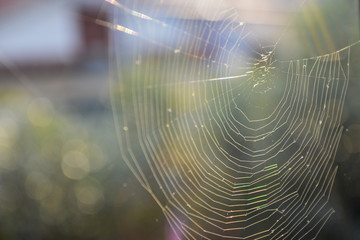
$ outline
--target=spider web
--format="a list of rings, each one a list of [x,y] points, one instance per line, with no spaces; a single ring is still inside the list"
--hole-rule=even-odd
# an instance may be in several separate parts
[[[107,22],[97,19],[97,23],[114,30],[114,46],[112,50],[116,80],[111,87],[114,115],[122,156],[141,185],[150,193],[162,210],[178,239],[314,239],[334,211],[328,203],[337,168],[332,165],[342,132],[341,117],[349,76],[350,53],[354,44],[333,53],[311,58],[286,61],[279,61],[277,55],[277,45],[279,41],[271,42],[256,37],[242,20],[239,11],[232,9],[221,9],[208,20],[170,19],[152,17],[159,15],[158,5],[148,2],[142,3],[135,1],[123,3],[107,0],[122,21]],[[206,0],[200,3],[206,8]],[[174,12],[186,11],[174,8]]]

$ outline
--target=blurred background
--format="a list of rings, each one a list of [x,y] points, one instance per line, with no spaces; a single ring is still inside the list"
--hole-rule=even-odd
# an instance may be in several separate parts
[[[153,200],[137,182],[121,158],[114,126],[109,94],[109,53],[112,30],[96,23],[96,19],[111,22],[114,17],[114,5],[102,0],[0,0],[0,239],[135,239],[174,240],[161,211]],[[258,39],[268,39],[272,42],[281,37],[279,51],[282,59],[297,59],[325,54],[345,47],[359,40],[359,0],[318,0],[302,5],[302,1],[277,0],[273,1],[255,0],[228,0],[226,7],[237,8]],[[318,239],[360,239],[360,81],[359,76],[360,52],[356,46],[352,52],[352,72],[343,115],[344,132],[335,162],[339,167],[331,200],[336,212],[320,234]],[[160,1],[156,17],[164,19],[187,19],[195,22],[199,19],[217,20],[212,18],[210,0],[208,10],[199,9],[195,15],[186,15],[187,10],[172,12],[174,5],[181,8],[181,1]],[[295,23],[282,35],[290,20]],[[123,58],[127,54],[111,52]],[[155,1],[147,0],[144,4]]]

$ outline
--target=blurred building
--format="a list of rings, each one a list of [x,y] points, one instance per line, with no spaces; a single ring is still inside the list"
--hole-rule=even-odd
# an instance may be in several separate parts
[[[85,0],[77,1],[66,1],[52,0],[48,1],[38,0],[25,1],[21,0],[15,0],[13,1],[0,1],[0,59],[3,58],[7,59],[19,66],[28,66],[32,67],[56,65],[68,65],[80,60],[89,60],[89,58],[103,58],[107,50],[107,30],[95,24],[94,20],[99,17],[107,17],[105,12],[100,12],[102,1]]]
[[[0,0],[0,59],[7,59],[19,66],[27,66],[70,65],[77,62],[90,61],[106,58],[106,54],[108,50],[108,30],[96,24],[95,19],[110,20],[111,12],[110,3],[102,0],[79,0],[75,1],[67,0]],[[296,53],[304,49],[297,51],[293,46],[301,47],[315,43],[317,49],[308,49],[314,56],[338,49],[350,44],[358,39],[359,20],[358,15],[358,1],[352,0],[341,2],[333,0],[328,1],[320,0],[312,1],[308,5],[299,0],[277,0],[269,2],[264,0],[240,1],[230,0],[218,1],[212,0],[207,2],[206,7],[199,1],[182,1],[168,0],[159,2],[156,14],[149,12],[152,17],[179,19],[205,19],[211,21],[221,20],[216,18],[214,12],[219,10],[232,8],[238,11],[238,20],[247,24],[257,39],[265,39],[270,42],[276,42],[281,38],[286,51],[290,50]],[[284,31],[298,14],[300,18],[300,26],[289,28],[284,35]],[[305,6],[313,9],[309,12],[314,14],[310,16],[301,16],[301,8]],[[147,14],[147,5],[154,5],[153,1],[146,1],[138,7]],[[311,25],[311,35],[306,30]],[[300,31],[305,29],[306,35]],[[315,48],[313,45],[306,48]]]

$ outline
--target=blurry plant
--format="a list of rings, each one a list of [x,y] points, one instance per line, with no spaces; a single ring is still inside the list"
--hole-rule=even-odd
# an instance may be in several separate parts
[[[77,113],[60,111],[46,98],[29,98],[26,94],[14,92],[0,92],[0,239],[136,239],[140,239],[144,236],[149,236],[149,239],[162,239],[164,222],[160,210],[148,207],[153,205],[153,200],[140,190],[137,182],[129,180],[127,169],[119,159],[119,154],[115,134],[112,134],[113,129],[111,112],[92,113],[88,116],[83,116]]]

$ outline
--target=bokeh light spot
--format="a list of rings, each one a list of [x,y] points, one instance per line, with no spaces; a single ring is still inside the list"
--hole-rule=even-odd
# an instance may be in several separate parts
[[[36,200],[42,200],[49,196],[51,193],[53,189],[53,185],[48,177],[43,174],[39,172],[30,172],[27,177],[25,183],[26,190],[29,197]]]
[[[51,103],[48,99],[44,98],[36,98],[29,103],[27,110],[27,115],[29,120],[34,126],[41,127],[46,127],[52,122],[53,118],[53,107]]]
[[[89,172],[90,170],[89,161],[86,155],[83,153],[79,151],[70,151],[64,155],[61,165],[63,173],[68,178],[76,180],[84,178]]]
[[[78,205],[80,209],[83,213],[89,214],[93,214],[97,212],[102,208],[104,199],[103,189],[101,185],[97,180],[93,179],[88,179],[84,181],[77,184],[74,189]]]

